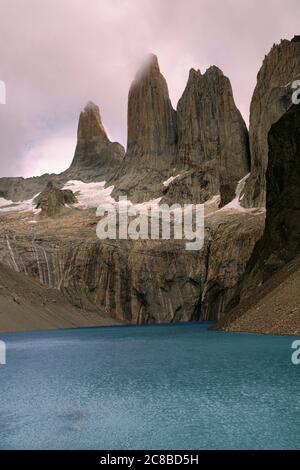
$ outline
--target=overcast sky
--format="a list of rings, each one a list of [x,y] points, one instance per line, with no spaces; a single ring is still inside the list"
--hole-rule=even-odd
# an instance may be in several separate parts
[[[236,102],[244,117],[248,121],[249,104],[256,80],[256,75],[264,57],[273,44],[300,33],[300,0],[41,0],[0,0],[0,80],[5,81],[7,89],[7,105],[0,105],[0,176],[27,176],[64,170],[70,164],[74,152],[79,112],[90,99],[100,106],[103,122],[111,139],[126,145],[126,119],[128,90],[136,70],[149,52],[157,54],[162,72],[167,80],[174,108],[184,89],[190,67],[199,68],[203,72],[211,65],[218,65],[231,80]]]

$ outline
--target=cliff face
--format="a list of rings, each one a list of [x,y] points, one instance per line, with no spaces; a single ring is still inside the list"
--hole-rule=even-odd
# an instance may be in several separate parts
[[[266,177],[266,223],[262,237],[256,244],[239,286],[240,305],[226,316],[219,326],[223,329],[230,331],[244,331],[261,332],[277,334],[298,334],[300,330],[299,304],[300,270],[300,188],[299,184],[300,172],[300,105],[294,105],[271,127],[268,137],[269,156]]]
[[[176,132],[176,114],[172,107],[165,78],[161,75],[156,55],[151,55],[146,64],[137,74],[135,79],[130,88],[128,100],[128,139],[126,159],[130,167],[138,165],[156,169],[169,169],[174,156],[177,137]]]
[[[247,207],[265,205],[266,184],[265,175],[268,163],[268,134],[272,125],[279,120],[282,115],[292,106],[292,94],[294,90],[291,87],[292,82],[300,78],[300,44],[297,38],[291,41],[284,40],[278,45],[274,45],[270,52],[265,58],[257,77],[257,83],[251,103],[250,112],[250,126],[249,130],[251,159],[251,175],[247,182],[244,202]]]
[[[266,179],[267,196],[266,201],[266,222],[265,229],[262,239],[257,243],[247,271],[254,277],[258,276],[263,281],[273,272],[300,253],[300,187],[299,183],[300,175],[300,105],[293,105],[271,128],[268,136],[269,158]]]
[[[199,71],[191,70],[186,87],[177,107],[177,124],[178,138],[175,169],[172,173],[180,175],[163,191],[164,195],[163,202],[177,201],[181,203],[202,203],[217,194],[221,194],[221,207],[233,200],[238,181],[244,177],[249,171],[249,152],[248,131],[241,115],[235,105],[230,82],[217,67],[210,67],[203,76]]]
[[[205,247],[201,250],[193,252],[185,251],[184,240],[100,241],[96,236],[97,219],[93,211],[69,210],[60,220],[60,231],[57,230],[58,219],[35,216],[36,223],[32,223],[32,213],[6,214],[0,218],[0,260],[14,269],[34,278],[47,287],[59,289],[72,305],[84,311],[85,305],[93,304],[108,316],[132,323],[143,323],[184,321],[221,318],[227,305],[235,299],[236,287],[252,252],[255,241],[262,234],[264,214],[242,213],[219,211],[210,215],[206,221]]]
[[[200,169],[202,165],[210,163],[212,167],[218,168],[221,177],[236,186],[237,181],[247,174],[249,169],[248,131],[241,115],[235,105],[230,82],[217,67],[210,67],[203,76],[199,71],[191,70],[186,88],[177,106],[178,135],[178,162],[188,167],[195,166]]]
[[[99,108],[95,104],[90,102],[81,113],[79,119],[77,139],[77,144],[73,161],[67,173],[71,179],[72,175],[85,179],[91,177],[93,178],[107,180],[113,175],[121,163],[125,153],[123,147],[118,143],[113,143],[109,140],[102,123]]]

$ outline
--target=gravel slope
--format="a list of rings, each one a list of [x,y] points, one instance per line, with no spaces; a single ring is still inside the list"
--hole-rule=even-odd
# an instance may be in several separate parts
[[[300,335],[300,257],[297,257],[272,276],[263,285],[258,287],[254,295],[246,299],[219,322],[216,328],[225,331],[258,333],[280,335]]]
[[[92,305],[86,305],[82,308],[78,308],[69,304],[58,290],[45,288],[32,279],[12,270],[6,266],[0,263],[0,332],[11,332],[40,330],[107,325],[117,324],[118,322],[98,310]]]

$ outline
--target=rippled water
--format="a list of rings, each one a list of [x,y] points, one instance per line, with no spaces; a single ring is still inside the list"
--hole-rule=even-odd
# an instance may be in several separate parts
[[[207,331],[207,324],[187,324],[181,325],[98,328],[23,334],[0,335],[0,339],[7,341],[7,365],[0,367],[0,449],[134,449],[143,448],[172,449],[241,449],[280,448],[291,449],[300,447],[300,367],[291,364],[291,338],[222,333]]]

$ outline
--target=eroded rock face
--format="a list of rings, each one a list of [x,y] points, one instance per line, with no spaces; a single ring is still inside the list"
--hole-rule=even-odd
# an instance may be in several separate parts
[[[234,198],[237,182],[249,172],[249,152],[248,131],[241,115],[235,105],[230,82],[217,67],[210,67],[203,76],[199,71],[192,69],[185,89],[177,107],[177,118],[178,140],[176,160],[176,169],[172,172],[180,174],[163,192],[163,201],[185,203],[203,203],[216,194],[221,194],[221,208]]]
[[[157,169],[168,167],[173,158],[177,138],[176,127],[176,114],[172,107],[168,91],[166,80],[160,72],[157,57],[152,54],[145,65],[137,74],[135,79],[130,88],[128,102],[128,140],[126,160],[130,161],[132,165],[138,163],[147,167]]]
[[[36,197],[34,201],[36,205],[36,209],[41,209],[41,215],[47,217],[52,217],[58,215],[66,205],[73,204],[78,201],[71,190],[61,190],[55,186],[52,181],[49,181],[46,188]]]
[[[206,226],[205,245],[201,251],[185,251],[185,241],[178,240],[100,241],[96,236],[96,227],[98,220],[92,212],[79,211],[68,211],[60,221],[58,232],[56,218],[41,218],[34,224],[30,223],[31,215],[27,213],[4,215],[0,221],[0,262],[4,262],[14,269],[35,278],[44,285],[61,290],[72,305],[82,306],[86,303],[93,303],[108,316],[133,323],[170,322],[221,318],[224,313],[226,306],[236,297],[236,288],[251,254],[255,241],[261,236],[264,219],[263,215],[259,214],[219,211],[207,217]]]
[[[77,144],[73,161],[70,168],[66,173],[71,177],[72,175],[79,179],[84,179],[91,177],[99,179],[108,180],[116,171],[120,165],[124,156],[124,149],[119,143],[110,141],[102,124],[99,107],[90,101],[81,113],[79,119],[77,140]]]
[[[265,174],[268,163],[268,134],[272,125],[277,122],[292,105],[292,94],[294,90],[291,87],[292,82],[300,78],[300,43],[296,37],[293,41],[284,40],[278,45],[274,45],[270,52],[265,58],[257,77],[257,84],[252,99],[250,111],[250,128],[249,132],[251,157],[251,175],[246,184],[246,195],[243,201],[247,207],[255,206],[263,206],[265,203],[266,185]]]
[[[166,203],[170,205],[174,203],[187,204],[193,204],[202,203],[210,199],[213,195],[217,195],[220,191],[220,181],[219,174],[217,169],[207,165],[203,165],[202,168],[196,169],[186,169],[181,171],[179,175],[169,184],[163,189],[162,194],[163,195],[161,203]],[[174,173],[176,173],[181,170],[175,170]]]
[[[236,186],[237,182],[248,173],[249,165],[248,131],[241,115],[235,105],[231,85],[229,79],[223,75],[222,71],[216,67],[210,67],[203,76],[199,71],[191,70],[186,88],[177,106],[178,137],[178,162],[184,166],[200,168],[208,162],[218,170],[224,179]]]
[[[117,190],[125,193],[134,200],[145,200],[161,190],[161,183],[172,167],[176,151],[177,134],[176,115],[170,100],[166,81],[160,71],[156,55],[151,55],[145,65],[137,74],[130,88],[128,100],[128,136],[127,151],[122,165],[115,179]]]

